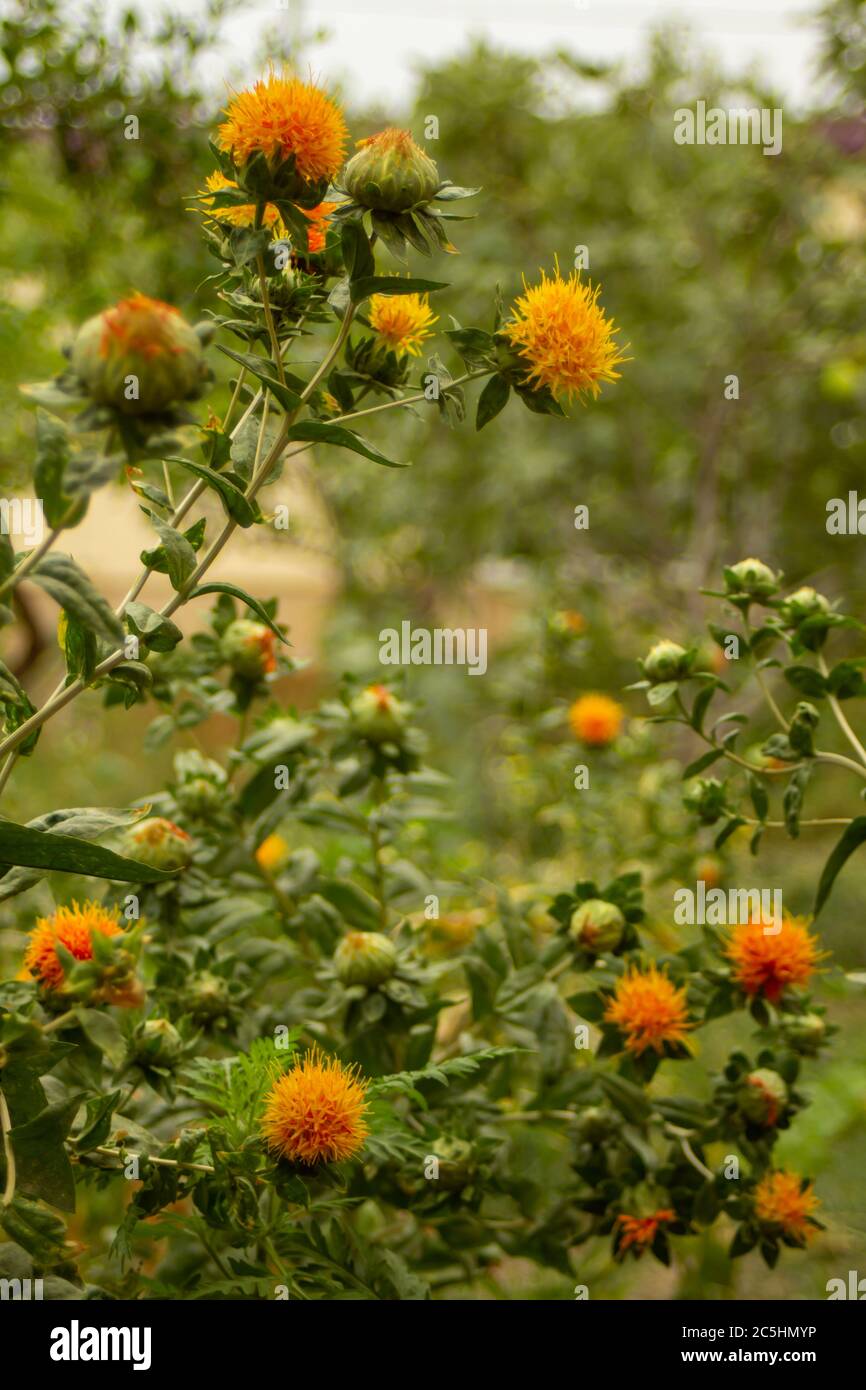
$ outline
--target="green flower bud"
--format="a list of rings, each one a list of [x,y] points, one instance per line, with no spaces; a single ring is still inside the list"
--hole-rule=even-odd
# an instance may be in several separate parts
[[[123,837],[121,853],[146,865],[170,871],[186,867],[189,863],[192,855],[193,844],[190,836],[171,821],[157,816],[140,822],[127,830]]]
[[[751,558],[742,561],[727,569],[725,574],[727,591],[732,594],[745,595],[757,600],[769,598],[777,592],[779,587],[777,577],[768,565],[757,559]]]
[[[699,778],[692,782],[685,792],[683,798],[684,803],[699,819],[704,824],[713,824],[726,811],[726,786],[714,778]]]
[[[353,727],[358,734],[374,743],[392,742],[400,744],[405,734],[408,706],[397,698],[388,688],[380,684],[375,684],[366,688],[353,698],[349,706]]]
[[[579,906],[572,914],[569,927],[569,936],[582,948],[594,954],[613,950],[620,944],[625,926],[625,917],[615,904],[599,899],[590,899]]]
[[[471,1181],[477,1170],[477,1166],[473,1146],[470,1142],[457,1137],[441,1136],[434,1141],[431,1151],[439,1161],[437,1184],[442,1188],[449,1191],[459,1191]]]
[[[137,293],[86,321],[76,336],[71,351],[71,366],[94,400],[129,415],[155,414],[198,394],[207,376],[200,336],[172,306]]]
[[[334,956],[334,963],[337,975],[341,982],[347,986],[358,985],[373,987],[385,982],[394,974],[397,964],[397,949],[392,940],[381,933],[354,931],[347,934],[340,942]]]
[[[590,1106],[579,1112],[575,1129],[578,1142],[595,1146],[604,1142],[616,1133],[620,1125],[620,1119],[613,1110],[605,1106]]]
[[[790,594],[783,602],[780,611],[784,622],[788,625],[793,627],[811,617],[830,611],[830,603],[825,597],[807,585]]]
[[[827,1026],[823,1017],[815,1012],[802,1015],[786,1017],[782,1023],[782,1030],[787,1042],[795,1052],[809,1055],[817,1052],[827,1033]]]
[[[688,674],[692,663],[689,654],[681,645],[669,640],[663,640],[654,645],[642,663],[645,676],[654,684],[682,679]]]
[[[763,1068],[750,1073],[743,1081],[738,1091],[738,1103],[741,1113],[748,1119],[767,1128],[775,1126],[787,1103],[788,1095],[787,1087],[782,1077],[773,1070]]]
[[[208,971],[201,971],[194,975],[187,981],[182,998],[183,1005],[195,1022],[205,1024],[227,1017],[230,1012],[230,986],[227,980]]]
[[[228,625],[221,639],[221,654],[237,674],[248,679],[257,679],[276,670],[275,637],[271,629],[264,625],[247,619],[239,619]]]
[[[343,187],[354,201],[371,210],[399,213],[429,202],[440,187],[441,182],[436,165],[414,141],[408,131],[390,128],[358,143],[358,151],[347,164],[343,177]]]
[[[400,386],[407,380],[411,361],[409,353],[397,351],[380,337],[364,337],[356,344],[352,343],[346,352],[347,364],[352,370],[371,377],[382,385],[393,386]]]
[[[195,816],[206,816],[218,810],[224,802],[227,776],[220,764],[194,750],[183,750],[175,757],[174,766],[176,781],[173,791],[176,802],[189,814]]]
[[[183,1041],[177,1030],[169,1020],[162,1018],[151,1018],[138,1025],[133,1034],[130,1046],[130,1052],[133,1060],[144,1066],[168,1067],[177,1062],[183,1051]]]

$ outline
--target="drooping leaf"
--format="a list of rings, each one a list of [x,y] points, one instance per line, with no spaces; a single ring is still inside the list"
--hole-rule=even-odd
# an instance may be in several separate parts
[[[108,643],[122,645],[124,634],[123,626],[104,597],[100,595],[88,577],[69,554],[53,552],[45,555],[29,573],[29,578],[39,585],[65,610],[73,614],[83,626]]]
[[[288,440],[316,443],[324,443],[351,450],[381,465],[393,468],[401,468],[411,466],[407,463],[397,462],[388,458],[354,431],[343,426],[323,421],[305,420],[292,426],[288,434]]]
[[[847,826],[826,862],[820,878],[813,913],[816,917],[827,901],[838,874],[851,855],[866,839],[866,816],[858,816]]]
[[[0,824],[0,865],[51,870],[94,876],[117,881],[138,883],[164,881],[173,878],[173,874],[119,855],[103,847],[67,834],[50,832],[3,820]],[[5,885],[0,880],[0,891]]]

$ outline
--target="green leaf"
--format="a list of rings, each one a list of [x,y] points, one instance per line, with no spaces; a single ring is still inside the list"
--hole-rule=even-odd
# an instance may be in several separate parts
[[[698,693],[693,704],[690,720],[691,726],[700,734],[703,728],[704,717],[718,687],[715,681],[704,686]]]
[[[821,910],[829,896],[837,876],[849,857],[866,839],[866,816],[860,816],[855,818],[845,830],[827,860],[820,879],[813,912],[816,917]]]
[[[578,993],[569,997],[567,1002],[578,1016],[590,1022],[601,1022],[605,1011],[605,1002],[601,995],[594,991],[587,991]]]
[[[684,780],[690,779],[703,771],[723,756],[723,749],[712,748],[688,765],[684,770],[682,776]]]
[[[2,708],[4,733],[13,733],[37,711],[15,674],[0,660],[0,704]],[[20,754],[26,756],[32,753],[42,729],[37,729],[21,742],[18,750]]]
[[[122,645],[125,632],[120,620],[116,617],[106,599],[99,594],[89,579],[69,554],[55,553],[46,554],[31,571],[29,577],[42,588],[65,610],[73,614],[83,626],[108,643],[118,646]]]
[[[36,458],[34,468],[34,493],[42,502],[45,519],[53,529],[64,521],[73,501],[64,491],[64,479],[70,456],[67,426],[55,416],[39,407],[36,412]]]
[[[104,1144],[110,1133],[112,1117],[121,1097],[121,1090],[115,1090],[104,1095],[96,1096],[87,1102],[84,1126],[75,1138],[75,1148],[77,1153],[86,1153]]]
[[[160,546],[151,551],[143,551],[140,557],[143,564],[159,572],[167,573],[173,588],[178,591],[196,568],[195,551],[188,536],[181,533],[162,519],[157,513],[146,507],[141,508],[152,522],[161,542]]]
[[[398,1073],[372,1079],[369,1086],[370,1095],[377,1095],[395,1091],[415,1096],[424,1104],[423,1098],[417,1090],[417,1085],[430,1081],[443,1085],[450,1085],[452,1081],[472,1078],[480,1067],[490,1062],[524,1050],[509,1046],[495,1046],[433,1064],[422,1069]]]
[[[459,328],[445,330],[445,335],[452,343],[467,366],[473,368],[488,365],[495,361],[496,345],[492,335],[482,329],[471,327]]]
[[[647,700],[651,707],[655,707],[665,703],[676,691],[679,684],[675,681],[668,681],[651,686],[647,692]]]
[[[139,601],[131,601],[126,605],[124,616],[132,634],[136,636],[152,651],[163,652],[172,650],[182,639],[183,633],[169,618],[165,617]]]
[[[176,463],[203,481],[219,495],[228,516],[235,520],[240,527],[248,528],[261,518],[257,505],[246,498],[242,489],[233,481],[230,473],[217,471],[203,464],[179,457],[174,457],[166,460],[171,463]]]
[[[375,277],[375,259],[366,233],[360,220],[347,220],[341,226],[341,247],[344,264],[351,282]]]
[[[765,786],[753,773],[747,773],[747,780],[750,796],[757,816],[760,821],[765,821],[769,808],[769,799]]]
[[[729,820],[716,837],[714,844],[715,849],[719,849],[736,830],[746,823],[743,818],[736,816]]]
[[[7,1235],[43,1265],[56,1262],[60,1256],[66,1236],[66,1223],[39,1203],[33,1202],[17,1194],[9,1207],[0,1207],[0,1225]]]
[[[507,403],[510,393],[510,387],[507,381],[500,374],[494,374],[486,383],[478,401],[476,416],[476,430],[480,431],[483,427],[498,415]]]
[[[381,927],[381,919],[379,905],[372,897],[351,881],[333,878],[317,880],[315,891],[332,904],[350,926],[363,931],[379,931]]]
[[[631,1124],[640,1124],[645,1122],[652,1109],[651,1103],[643,1089],[616,1073],[601,1072],[598,1077],[600,1085],[610,1101]]]
[[[799,833],[799,822],[805,791],[811,775],[811,766],[806,766],[793,773],[785,790],[783,798],[783,808],[787,833],[792,838],[796,838]]]
[[[0,864],[60,871],[103,878],[116,881],[139,883],[163,881],[171,879],[176,875],[124,857],[107,849],[70,835],[56,834],[7,821],[0,821]]]
[[[65,1142],[75,1115],[81,1104],[81,1096],[77,1095],[48,1106],[38,1115],[24,1124],[13,1128],[9,1136],[16,1164],[17,1179],[16,1188],[23,1196],[42,1200],[62,1210],[71,1212],[75,1210],[75,1187],[73,1170],[66,1151]]]
[[[843,700],[863,696],[866,692],[866,682],[860,668],[864,663],[862,659],[855,660],[843,660],[833,667],[827,677],[827,687],[839,700]]]
[[[788,683],[803,693],[812,697],[819,698],[825,697],[827,693],[827,683],[821,673],[811,666],[803,665],[794,665],[784,669],[784,675]]]
[[[351,450],[383,466],[398,468],[411,466],[407,463],[399,463],[388,458],[354,431],[343,426],[322,421],[306,420],[292,426],[288,434],[288,440],[330,444]]]
[[[250,354],[242,354],[222,344],[216,344],[220,351],[245,367],[268,390],[287,413],[292,413],[303,405],[299,392],[294,387],[304,385],[296,378],[288,376],[286,386],[273,374],[273,365],[269,359],[259,358]]]
[[[288,639],[275,623],[262,603],[238,586],[230,583],[213,581],[196,587],[187,597],[190,599],[212,593],[223,593],[238,599],[254,612],[259,619],[286,645],[291,645]]]
[[[427,293],[448,287],[447,282],[443,282],[411,277],[367,275],[349,282],[351,302],[356,304],[375,294],[402,295],[413,293]]]
[[[51,812],[27,822],[26,828],[59,836],[75,836],[83,840],[94,840],[119,828],[130,824],[141,818],[142,814],[138,809],[133,811],[96,808],[69,808]],[[15,868],[4,871],[0,870],[0,903],[40,882],[44,876],[42,872],[29,868]]]

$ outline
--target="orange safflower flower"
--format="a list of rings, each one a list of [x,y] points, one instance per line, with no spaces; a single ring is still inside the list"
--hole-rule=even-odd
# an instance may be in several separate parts
[[[614,700],[606,695],[598,693],[589,693],[578,698],[571,706],[569,712],[569,723],[576,737],[588,745],[601,747],[610,744],[620,733],[624,718],[624,708]]]
[[[220,148],[230,154],[236,166],[241,167],[256,153],[261,152],[271,164],[294,157],[296,172],[308,182],[334,178],[342,165],[347,141],[347,129],[340,108],[318,88],[297,78],[270,72],[266,78],[255,83],[253,88],[234,95],[225,112],[227,119],[219,128],[217,140]]]
[[[631,1247],[638,1256],[653,1243],[660,1226],[675,1219],[675,1213],[669,1209],[661,1209],[646,1217],[639,1217],[622,1213],[617,1217],[615,1225],[620,1228],[617,1235],[617,1248],[619,1253],[623,1253]]]
[[[587,392],[598,397],[601,382],[619,380],[618,365],[626,361],[613,337],[619,330],[598,305],[600,287],[582,283],[575,270],[566,281],[562,277],[557,263],[552,279],[542,270],[540,284],[530,287],[524,286],[525,292],[514,304],[511,319],[499,330],[526,365],[526,383],[537,388],[548,388],[556,399],[578,396],[581,400]]]
[[[394,350],[408,353],[415,356],[420,355],[421,344],[432,334],[432,327],[438,320],[429,307],[428,296],[419,294],[397,295],[376,294],[371,297],[369,312],[369,321],[376,333]]]
[[[107,910],[96,902],[87,901],[80,905],[74,900],[71,905],[61,905],[50,917],[38,919],[30,935],[24,958],[24,974],[26,978],[33,978],[50,991],[62,988],[64,977],[64,968],[57,954],[57,944],[61,945],[79,962],[93,959],[93,936],[114,937],[123,934],[117,920],[117,909]]]
[[[665,1044],[679,1045],[686,1042],[686,1033],[693,1025],[689,1023],[685,989],[677,986],[651,963],[645,970],[633,966],[618,979],[604,1012],[604,1021],[615,1024],[625,1036],[625,1048],[637,1057],[650,1048],[661,1055]]]
[[[779,931],[767,931],[762,919],[735,926],[723,953],[733,963],[732,978],[746,994],[752,996],[761,995],[771,1003],[777,1003],[786,986],[804,984],[814,972],[818,962],[829,953],[819,951],[817,939],[810,934],[802,920],[785,915]]]
[[[809,1219],[820,1203],[813,1191],[813,1184],[809,1182],[804,1184],[798,1174],[780,1170],[766,1174],[758,1183],[754,1192],[754,1213],[759,1222],[764,1225],[780,1227],[783,1234],[804,1244],[815,1234],[816,1228]]]
[[[367,1106],[365,1095],[367,1083],[359,1078],[355,1067],[345,1067],[337,1059],[324,1056],[314,1047],[303,1059],[277,1080],[267,1096],[261,1131],[271,1151],[290,1161],[313,1165],[319,1161],[332,1162],[350,1158],[360,1150],[369,1131],[364,1119]]]

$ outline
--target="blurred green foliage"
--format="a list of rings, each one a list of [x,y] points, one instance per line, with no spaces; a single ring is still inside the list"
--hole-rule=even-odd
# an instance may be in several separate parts
[[[841,0],[824,8],[822,55],[834,102],[799,115],[784,108],[784,153],[772,159],[755,147],[684,147],[673,144],[673,112],[683,104],[785,106],[746,73],[733,83],[681,33],[654,36],[639,80],[583,61],[575,50],[531,58],[479,43],[422,72],[413,111],[382,108],[358,137],[382,123],[410,125],[418,138],[430,113],[440,122],[434,154],[443,176],[482,188],[475,220],[459,225],[462,255],[437,268],[452,286],[435,300],[443,329],[458,310],[461,323],[490,327],[494,306],[485,287],[498,282],[508,303],[540,266],[570,268],[580,247],[630,350],[622,381],[592,405],[574,407],[574,425],[514,411],[483,431],[449,431],[434,410],[406,421],[392,449],[416,460],[411,477],[390,472],[371,490],[365,473],[322,455],[318,477],[338,526],[344,597],[329,632],[329,673],[375,664],[379,630],[406,619],[425,625],[454,603],[469,626],[492,597],[510,615],[484,681],[433,668],[410,673],[438,752],[454,779],[455,823],[438,831],[447,877],[462,883],[475,874],[540,900],[587,870],[600,879],[627,866],[645,869],[654,924],[668,931],[671,882],[692,882],[711,837],[695,831],[682,808],[672,746],[634,721],[615,748],[585,760],[564,731],[564,710],[580,689],[619,690],[635,676],[634,660],[655,637],[696,638],[710,613],[696,591],[728,564],[752,553],[862,610],[866,567],[861,538],[827,536],[825,503],[860,486],[866,445],[866,333],[862,321],[866,220],[863,6]],[[209,171],[204,140],[217,115],[223,91],[201,90],[197,70],[234,3],[211,0],[200,25],[165,18],[145,36],[132,12],[107,33],[98,4],[73,14],[58,0],[5,4],[0,85],[0,483],[5,491],[27,479],[33,417],[19,405],[18,382],[52,374],[73,326],[132,286],[178,304],[193,318],[210,262],[186,203]],[[780,1146],[780,1159],[817,1175],[831,1230],[812,1259],[741,1275],[740,1295],[822,1297],[825,1280],[866,1259],[862,1197],[866,1053],[861,1010],[837,978],[826,982],[826,1002],[842,1033],[809,1109]],[[68,760],[48,768],[51,804],[119,803],[142,794],[140,763],[115,721],[90,707],[67,725]],[[866,964],[859,914],[866,878],[855,860],[841,881],[822,925],[837,957],[849,970]],[[762,850],[761,881],[783,883],[787,904],[806,909],[827,844],[790,846],[782,838]],[[693,1240],[681,1271],[681,1296],[731,1297],[728,1269],[708,1242]],[[600,1248],[586,1266],[612,1297],[657,1295],[657,1272],[610,1269]],[[585,628],[566,650],[551,637],[550,618],[560,609],[580,611]],[[21,779],[14,808],[23,816],[45,809],[47,787]],[[758,872],[737,841],[722,856],[727,882]],[[582,802],[572,789],[572,767],[590,760],[594,794]],[[590,529],[574,530],[575,505],[589,506]],[[124,117],[138,117],[139,139],[125,139]],[[739,399],[724,398],[730,375],[739,381]],[[696,1090],[713,1057],[694,1064]],[[101,1195],[89,1219],[107,1220]],[[733,1039],[720,1029],[718,1057]]]

